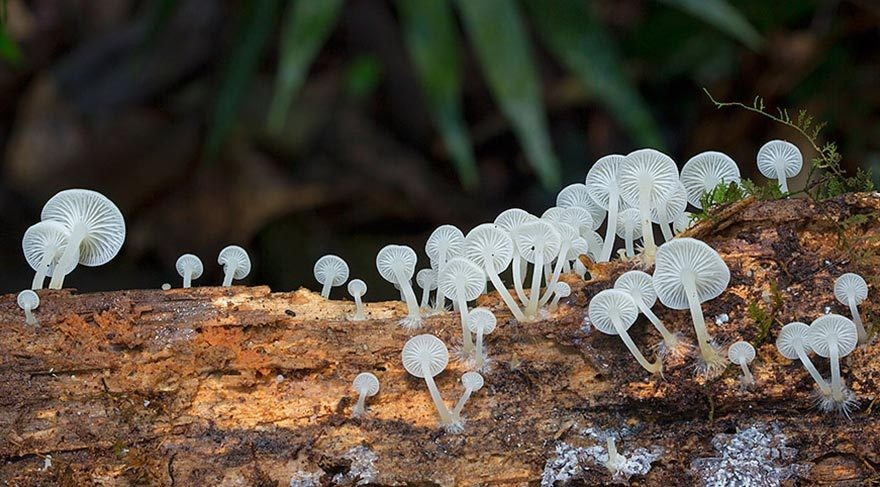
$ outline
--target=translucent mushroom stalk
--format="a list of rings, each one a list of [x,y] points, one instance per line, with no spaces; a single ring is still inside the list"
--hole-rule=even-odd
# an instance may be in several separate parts
[[[574,241],[579,238],[577,229],[571,225],[563,222],[557,222],[556,227],[560,236],[560,245],[552,273],[546,283],[545,291],[538,304],[542,306],[546,304],[554,294],[556,284],[561,274],[563,268],[563,264],[567,262],[567,257],[569,249],[574,245]]]
[[[17,297],[17,304],[25,313],[25,321],[27,325],[36,326],[38,322],[33,312],[33,310],[39,306],[40,302],[39,296],[32,290],[28,289],[20,292]]]
[[[380,385],[377,377],[371,373],[365,372],[359,374],[353,381],[353,388],[358,394],[358,399],[352,414],[355,417],[360,417],[364,415],[366,410],[365,405],[366,398],[374,396],[378,393]]]
[[[503,211],[495,218],[494,224],[503,230],[507,231],[511,239],[514,243],[515,249],[512,259],[512,275],[515,291],[520,302],[524,304],[528,301],[524,289],[524,280],[526,276],[528,267],[528,263],[516,248],[516,243],[518,238],[518,234],[522,226],[538,219],[538,218],[522,209],[514,208]]]
[[[495,316],[489,309],[480,307],[470,311],[468,315],[468,330],[476,336],[475,353],[475,367],[478,371],[483,368],[485,355],[483,344],[484,336],[492,333],[495,329],[497,324],[497,320]]]
[[[627,331],[636,320],[638,313],[637,307],[631,296],[624,291],[613,289],[606,289],[596,294],[591,300],[588,307],[588,313],[591,321],[596,328],[603,333],[619,335],[627,348],[640,365],[651,374],[662,374],[662,362],[658,360],[652,363],[646,359],[631,338]]]
[[[571,292],[571,287],[567,283],[563,282],[558,282],[555,286],[554,296],[549,307],[550,311],[555,311],[558,307],[559,299],[570,296]]]
[[[850,319],[837,314],[828,314],[814,320],[811,324],[806,337],[809,344],[818,355],[829,358],[831,369],[831,385],[832,399],[838,404],[845,403],[844,390],[840,372],[840,359],[852,352],[858,341],[856,326]]]
[[[653,287],[652,278],[649,274],[641,271],[628,271],[621,275],[614,283],[614,288],[624,290],[630,294],[639,310],[652,324],[657,331],[661,334],[665,351],[668,352],[674,352],[680,345],[680,341],[677,335],[671,332],[656,315],[651,309],[656,302],[657,296]]]
[[[660,201],[658,205],[652,208],[652,221],[660,227],[664,242],[669,241],[674,237],[672,226],[673,222],[685,211],[687,204],[686,193],[684,187],[678,184],[675,190]]]
[[[626,463],[626,457],[618,453],[614,437],[609,435],[606,439],[606,443],[608,454],[608,458],[605,462],[604,465],[612,475],[615,475],[622,471],[623,468]]]
[[[500,278],[499,273],[505,270],[510,266],[514,252],[513,243],[507,233],[493,224],[480,224],[467,234],[465,241],[465,255],[473,262],[482,268],[492,284],[516,320],[525,321],[526,317]]]
[[[473,392],[480,390],[484,384],[484,378],[478,372],[467,372],[461,377],[461,381],[465,389],[462,395],[453,410],[452,413],[457,422],[461,423],[461,413],[465,405],[471,396]]]
[[[807,371],[824,397],[831,396],[831,388],[829,384],[821,375],[818,371],[808,355],[809,347],[806,338],[809,331],[809,325],[799,322],[791,322],[781,328],[776,342],[776,346],[781,355],[792,360],[799,360]]]
[[[233,279],[244,279],[250,273],[251,267],[251,262],[247,253],[242,247],[235,245],[229,245],[222,250],[218,256],[218,264],[222,266],[224,270],[224,278],[222,284],[223,287],[228,287],[232,285]]]
[[[437,271],[427,268],[419,271],[416,275],[416,281],[422,290],[420,305],[421,308],[429,308],[430,293],[437,288]]]
[[[440,424],[448,427],[456,423],[455,419],[443,401],[433,377],[437,375],[444,370],[448,364],[448,350],[443,342],[433,335],[426,334],[416,336],[407,341],[403,348],[401,356],[404,367],[411,375],[424,379],[429,390],[430,395],[440,417]]]
[[[539,220],[523,226],[518,234],[516,245],[519,252],[525,259],[533,265],[532,277],[528,304],[525,311],[525,315],[530,318],[536,317],[538,308],[544,263],[550,261],[554,256],[558,255],[561,244],[561,237],[554,227],[546,221]]]
[[[630,204],[638,208],[645,245],[643,252],[646,258],[650,261],[656,252],[656,244],[654,239],[651,218],[651,208],[661,204],[663,200],[669,197],[679,184],[677,167],[672,159],[661,152],[651,149],[641,149],[630,153],[624,159],[620,166],[619,173],[619,184],[622,198]]]
[[[618,235],[624,240],[626,257],[631,258],[635,256],[634,241],[642,237],[642,233],[640,223],[639,211],[634,208],[629,208],[620,212],[618,220]]]
[[[452,225],[441,225],[432,232],[426,243],[425,250],[431,262],[437,264],[437,273],[442,272],[449,259],[462,255],[464,244],[464,235],[461,230]],[[445,298],[442,294],[437,296],[435,303],[435,311],[443,311],[445,307]]]
[[[836,279],[834,286],[834,293],[837,300],[843,304],[849,307],[852,318],[857,330],[859,344],[865,344],[868,340],[868,335],[861,318],[858,305],[866,299],[868,294],[868,288],[864,279],[857,274],[851,273],[845,273]]]
[[[586,178],[585,185],[590,195],[597,204],[607,210],[608,214],[607,218],[606,231],[603,246],[598,257],[598,262],[605,262],[610,260],[614,245],[618,221],[618,214],[621,206],[620,193],[618,186],[618,173],[620,165],[625,158],[621,155],[607,155],[597,160],[590,169]]]
[[[367,284],[362,279],[353,279],[348,284],[347,289],[349,293],[355,301],[356,309],[353,319],[356,321],[362,321],[366,319],[364,311],[364,304],[362,300],[363,295],[367,292]]]
[[[482,292],[485,286],[485,272],[476,264],[465,257],[457,257],[450,260],[440,275],[438,281],[438,287],[443,295],[451,299],[458,307],[462,329],[463,343],[462,351],[467,355],[471,354],[474,349],[473,339],[468,326],[468,309],[467,302],[476,299]]]
[[[200,258],[193,254],[183,254],[177,259],[175,267],[178,273],[183,278],[182,285],[183,288],[190,288],[193,279],[198,279],[203,273],[204,267]]]
[[[400,321],[405,328],[411,329],[418,328],[421,324],[421,318],[419,304],[410,282],[414,274],[417,257],[414,251],[410,247],[398,245],[388,245],[378,252],[376,260],[377,269],[384,279],[399,286],[403,294],[407,309],[407,317]]]

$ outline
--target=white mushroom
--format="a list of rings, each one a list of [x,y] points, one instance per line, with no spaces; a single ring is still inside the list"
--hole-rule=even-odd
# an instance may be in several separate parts
[[[431,291],[437,289],[437,279],[438,275],[437,271],[431,268],[425,268],[427,269],[422,269],[416,273],[416,282],[422,290],[422,294],[420,302],[420,308],[428,308]]]
[[[461,230],[452,225],[441,225],[432,232],[427,241],[425,246],[425,250],[432,265],[436,265],[436,269],[439,275],[448,260],[462,255],[464,246],[464,236]],[[441,295],[436,297],[435,306],[435,311],[442,311],[445,307],[445,298]]]
[[[342,286],[349,279],[349,266],[341,257],[334,255],[325,255],[318,259],[314,265],[313,272],[316,279],[322,286],[321,294],[323,298],[328,299],[330,294],[331,288],[337,286]]]
[[[571,293],[571,286],[564,282],[557,282],[555,286],[554,297],[550,304],[549,309],[552,311],[557,309],[560,298],[568,297]]]
[[[627,292],[615,289],[606,289],[596,294],[591,300],[588,307],[588,312],[590,320],[597,330],[610,335],[619,335],[630,352],[644,369],[653,374],[662,374],[662,362],[658,360],[652,363],[647,360],[632,340],[627,331],[634,323],[639,312],[635,302]]]
[[[840,360],[853,351],[858,341],[856,328],[852,320],[840,315],[829,314],[820,317],[812,322],[806,336],[807,343],[820,356],[829,358],[831,366],[831,389],[833,401],[842,405],[846,400],[840,372]]]
[[[250,273],[251,267],[251,262],[247,253],[242,247],[234,245],[230,245],[221,250],[218,256],[218,264],[224,268],[224,278],[222,286],[226,287],[231,286],[233,279],[239,280],[243,279]]]
[[[641,271],[632,270],[624,273],[614,282],[614,288],[623,290],[629,293],[640,311],[653,325],[661,335],[663,339],[660,349],[660,355],[675,354],[682,349],[678,336],[669,331],[658,317],[650,309],[656,304],[657,295],[654,289],[651,275]]]
[[[692,213],[686,211],[681,213],[680,213],[673,223],[673,232],[677,235],[683,232],[693,226],[694,222]]]
[[[766,177],[772,179],[777,179],[780,190],[784,193],[789,193],[787,178],[791,178],[796,176],[801,171],[803,163],[803,157],[799,149],[793,144],[789,142],[781,140],[773,140],[764,144],[759,150],[757,156],[757,163],[759,171]]]
[[[483,340],[485,335],[490,334],[495,330],[497,322],[495,315],[487,308],[479,307],[469,311],[467,319],[467,325],[470,332],[476,334],[476,348],[475,367],[478,371],[483,367],[485,352],[483,349]]]
[[[41,221],[55,221],[63,225],[68,233],[68,243],[53,272],[49,287],[53,289],[61,289],[65,275],[77,263],[87,266],[99,266],[105,264],[117,255],[125,239],[126,230],[123,216],[115,204],[103,195],[94,191],[79,189],[70,189],[59,192],[48,201],[42,209]]]
[[[519,229],[515,242],[518,252],[525,260],[533,265],[531,288],[525,314],[528,318],[533,319],[537,316],[541,281],[543,274],[544,263],[549,262],[558,255],[561,245],[561,236],[551,223],[542,220],[538,220],[524,225]]]
[[[624,239],[626,256],[630,258],[634,257],[634,241],[642,238],[642,228],[640,224],[641,220],[639,211],[634,208],[629,208],[619,212],[616,232],[620,238]]]
[[[347,289],[350,295],[354,298],[356,306],[356,312],[352,319],[356,321],[360,321],[365,320],[364,307],[362,296],[367,292],[367,285],[362,279],[353,279],[348,284]]]
[[[467,372],[461,376],[461,382],[465,389],[461,397],[457,403],[452,413],[458,423],[462,423],[461,411],[473,392],[480,390],[484,384],[484,379],[478,372]]]
[[[191,280],[200,278],[203,273],[203,264],[200,258],[193,254],[188,253],[180,256],[176,262],[176,269],[178,273],[183,279],[182,288],[191,288]]]
[[[449,356],[447,347],[439,338],[428,334],[422,334],[409,339],[404,346],[401,354],[403,366],[409,374],[425,380],[431,396],[440,417],[440,424],[448,427],[455,424],[455,419],[443,401],[437,388],[433,378],[444,370],[448,364]]]
[[[484,271],[477,265],[465,257],[457,257],[450,260],[440,274],[438,280],[438,289],[440,293],[457,304],[460,315],[463,339],[463,352],[467,355],[473,351],[474,345],[467,323],[468,309],[467,302],[475,299],[481,295],[486,283]]]
[[[749,387],[755,384],[754,378],[749,368],[749,364],[754,360],[756,353],[754,348],[750,343],[743,341],[738,341],[729,346],[728,353],[728,357],[731,363],[739,365],[743,373],[742,382],[744,386]]]
[[[716,251],[703,242],[692,238],[677,238],[661,246],[657,253],[653,281],[654,288],[661,302],[666,306],[673,309],[690,309],[703,361],[708,376],[722,371],[726,365],[725,358],[719,354],[711,344],[700,304],[719,296],[726,288],[730,279],[730,271],[726,264]]]
[[[32,290],[28,289],[20,292],[17,297],[17,305],[25,312],[26,324],[31,325],[37,325],[38,322],[33,313],[33,310],[39,306],[40,302],[39,296]]]
[[[681,169],[680,180],[687,193],[687,201],[697,208],[702,208],[702,198],[704,194],[710,193],[720,184],[740,183],[741,179],[739,168],[735,161],[724,153],[715,151],[707,151],[698,154],[689,159]]]
[[[354,380],[352,385],[354,390],[358,393],[358,400],[353,410],[352,416],[359,417],[365,414],[365,398],[374,396],[378,393],[380,386],[378,379],[373,373],[365,372],[357,375]]]
[[[852,273],[845,273],[836,279],[834,286],[834,294],[837,300],[843,304],[848,306],[852,315],[852,318],[857,328],[859,344],[865,344],[868,340],[868,335],[863,323],[859,312],[858,305],[866,299],[868,294],[868,288],[864,279],[859,275]]]
[[[399,286],[404,296],[408,311],[408,315],[399,322],[404,328],[411,329],[418,328],[421,324],[421,318],[419,304],[410,283],[415,271],[415,267],[417,263],[417,256],[414,250],[408,246],[394,245],[387,245],[377,253],[376,263],[377,269],[382,277],[387,281]]]
[[[510,294],[507,288],[501,280],[499,274],[505,271],[511,264],[514,251],[513,243],[510,238],[508,233],[493,224],[480,224],[467,234],[465,241],[465,256],[484,270],[491,283],[513,315],[516,320],[524,321],[525,317],[519,306]]]
[[[606,216],[606,210],[596,203],[585,184],[574,183],[564,188],[557,194],[557,207],[564,208],[577,207],[588,210],[591,215],[593,223],[593,230],[599,229]]]
[[[808,372],[818,387],[824,397],[831,397],[831,389],[828,383],[821,375],[815,367],[809,357],[810,346],[807,341],[807,336],[809,332],[809,325],[799,322],[792,322],[782,327],[776,341],[776,346],[781,355],[792,360],[800,360],[802,364]]]
[[[66,248],[69,235],[66,228],[61,223],[53,221],[43,221],[29,227],[24,234],[22,241],[22,248],[27,262],[35,272],[31,289],[42,289],[45,277],[53,274],[55,267],[61,258]],[[79,259],[77,255],[67,269],[63,271],[64,275],[69,274],[75,267]]]
[[[684,212],[687,206],[687,196],[684,188],[680,183],[676,183],[675,190],[671,193],[656,206],[651,207],[651,216],[652,222],[658,225],[661,229],[664,242],[672,239],[674,235],[671,226],[676,219]]]
[[[652,261],[656,249],[651,222],[651,208],[659,206],[672,195],[679,183],[677,166],[670,157],[658,151],[651,149],[642,149],[629,153],[619,167],[618,183],[622,199],[639,210],[643,236],[645,244],[643,252],[647,261]]]
[[[611,259],[617,228],[618,214],[623,205],[618,184],[618,174],[620,166],[625,158],[621,155],[607,155],[597,160],[589,170],[586,178],[585,185],[589,194],[596,204],[606,210],[608,214],[604,244],[596,262],[605,262]]]
[[[537,217],[521,209],[515,208],[502,211],[494,221],[495,225],[503,230],[507,231],[515,247],[519,229],[526,224],[538,220]],[[514,251],[512,265],[512,274],[516,293],[521,303],[526,303],[527,297],[523,288],[523,281],[526,276],[527,267],[528,263],[522,257],[518,251]]]

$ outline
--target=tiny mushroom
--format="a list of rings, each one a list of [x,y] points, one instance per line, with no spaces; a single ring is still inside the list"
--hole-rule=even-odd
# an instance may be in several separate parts
[[[485,286],[485,273],[478,265],[463,257],[457,257],[450,260],[440,274],[438,280],[438,289],[442,295],[456,303],[460,316],[463,339],[463,352],[468,355],[473,351],[474,345],[467,323],[468,310],[467,302],[474,300],[481,294]]]
[[[414,250],[408,246],[394,245],[387,245],[378,252],[376,260],[377,269],[382,277],[387,281],[400,286],[408,311],[408,316],[399,321],[404,328],[411,329],[418,328],[421,324],[421,318],[419,304],[411,286],[411,280],[414,274],[417,261],[417,256]]]
[[[634,208],[628,208],[618,213],[617,234],[620,238],[624,239],[626,256],[630,258],[634,257],[634,241],[642,238],[642,228],[640,224],[640,214],[638,210]]]
[[[380,385],[378,379],[374,374],[368,372],[364,372],[357,375],[353,382],[353,388],[358,394],[358,400],[353,410],[352,416],[361,417],[365,412],[365,398],[374,396],[378,393]]]
[[[629,153],[624,159],[620,166],[618,183],[623,200],[639,210],[643,238],[645,243],[643,252],[649,261],[653,259],[656,249],[651,222],[651,208],[660,206],[670,197],[680,184],[678,170],[674,161],[668,156],[654,149],[641,149]]]
[[[702,198],[705,193],[710,193],[720,184],[739,183],[741,179],[739,168],[735,161],[724,153],[715,151],[706,151],[694,156],[686,162],[681,171],[680,180],[687,193],[687,201],[697,208],[702,208]]]
[[[626,457],[619,453],[616,447],[615,437],[610,435],[606,438],[606,442],[608,453],[608,458],[604,463],[604,465],[612,475],[617,475],[622,471],[626,463]]]
[[[618,184],[618,170],[624,159],[624,155],[608,155],[599,159],[591,166],[586,177],[585,185],[591,198],[601,207],[608,212],[606,231],[603,246],[598,257],[598,262],[605,262],[610,260],[613,249],[618,220],[618,214],[623,205]]]
[[[755,384],[754,378],[748,366],[755,358],[756,352],[754,348],[750,343],[743,341],[738,341],[729,346],[728,352],[728,357],[731,363],[739,365],[743,373],[742,381],[744,386],[749,387]]]
[[[677,182],[675,190],[659,201],[659,204],[651,207],[651,221],[660,227],[664,241],[668,241],[672,239],[674,235],[672,230],[672,226],[674,222],[685,210],[687,206],[687,197],[683,186]]]
[[[575,207],[584,209],[589,212],[592,218],[593,230],[599,228],[606,217],[606,210],[599,205],[592,197],[590,191],[585,184],[575,183],[564,188],[557,194],[557,207],[561,209]]]
[[[31,289],[42,289],[46,276],[52,275],[67,246],[68,236],[67,230],[61,223],[53,221],[42,221],[28,228],[23,236],[22,243],[23,252],[28,263],[35,272]],[[75,267],[79,259],[75,258],[64,272],[65,275],[70,273]]]
[[[462,424],[461,411],[473,392],[480,390],[484,384],[484,378],[479,373],[471,371],[463,374],[461,378],[461,382],[465,389],[465,390],[454,408],[452,413],[457,423]]]
[[[17,297],[17,305],[25,312],[26,320],[26,324],[31,325],[37,325],[38,322],[33,313],[33,310],[39,306],[40,302],[39,296],[32,290],[28,289],[20,292]]]
[[[352,319],[356,321],[360,321],[365,320],[364,307],[362,296],[367,292],[367,285],[362,279],[353,279],[348,284],[347,289],[350,295],[354,298],[356,306],[355,314]]]
[[[509,234],[515,247],[518,233],[522,226],[538,219],[538,218],[522,209],[514,208],[503,211],[494,219],[494,224]],[[522,257],[518,251],[513,252],[512,267],[512,274],[515,290],[521,303],[528,301],[523,288],[523,281],[526,276],[526,272],[528,263]]]
[[[837,278],[834,284],[834,294],[837,300],[843,304],[848,306],[852,315],[852,319],[857,328],[858,336],[858,341],[861,345],[867,343],[868,336],[859,312],[858,305],[867,298],[868,292],[868,288],[864,279],[857,274],[851,273],[846,273]]]
[[[550,310],[555,310],[557,309],[560,298],[568,297],[571,293],[571,289],[570,285],[564,282],[557,282],[555,286],[554,297],[549,307]]]
[[[433,268],[435,263],[438,275],[444,268],[447,261],[451,258],[461,256],[463,252],[464,240],[464,236],[461,230],[452,225],[441,225],[434,230],[428,238],[425,247],[425,249]],[[445,298],[441,295],[437,297],[435,304],[435,311],[442,311],[445,306]]]
[[[519,253],[525,260],[533,265],[532,279],[528,304],[524,314],[531,319],[536,318],[538,309],[541,280],[543,273],[544,264],[552,261],[559,253],[562,237],[552,224],[543,220],[538,220],[522,226],[518,232],[515,244]]]
[[[683,349],[678,336],[669,331],[662,322],[651,309],[656,304],[657,298],[651,275],[641,271],[634,270],[623,273],[614,283],[614,288],[623,290],[630,294],[639,310],[653,325],[661,335],[663,339],[660,349],[660,355],[674,354]]]
[[[497,322],[495,315],[488,309],[481,306],[470,311],[467,318],[468,321],[467,325],[470,332],[476,334],[476,349],[475,368],[478,370],[482,368],[484,363],[484,358],[486,354],[483,348],[483,339],[485,335],[490,334],[495,330]]]
[[[652,363],[647,360],[632,340],[627,331],[635,322],[639,312],[636,304],[631,296],[627,292],[617,289],[606,289],[596,294],[591,300],[588,307],[588,313],[590,320],[599,331],[612,335],[619,335],[628,349],[642,367],[653,374],[662,374],[662,362],[658,360]]]
[[[773,140],[764,144],[759,150],[757,156],[757,163],[759,171],[766,177],[772,179],[777,179],[780,190],[784,193],[789,193],[787,178],[791,178],[797,175],[801,171],[803,163],[803,157],[799,149],[793,144],[789,142],[781,140]]]
[[[176,269],[178,273],[183,279],[183,288],[190,288],[192,279],[198,279],[203,273],[203,264],[200,258],[193,254],[188,253],[180,256],[176,262]]]
[[[416,282],[422,290],[422,294],[420,302],[420,308],[426,308],[429,306],[430,293],[437,288],[437,277],[438,275],[436,270],[429,268],[425,268],[417,272],[416,277]]]
[[[53,289],[60,289],[63,285],[64,277],[77,263],[87,266],[100,266],[114,258],[121,248],[125,239],[126,229],[124,219],[117,206],[103,195],[94,191],[81,189],[69,189],[58,193],[47,201],[42,210],[41,220],[59,222],[68,233],[68,241],[63,253],[54,269],[49,287]]]
[[[507,307],[518,321],[524,321],[525,317],[521,309],[509,292],[506,285],[500,279],[499,274],[505,271],[511,264],[514,251],[514,246],[509,234],[494,224],[489,223],[478,225],[467,234],[465,241],[465,256],[484,270],[493,286],[499,294]]]
[[[673,232],[677,235],[683,232],[691,227],[694,223],[693,214],[690,212],[685,211],[685,212],[680,213],[673,223]]]
[[[812,322],[806,336],[807,344],[820,356],[829,358],[831,366],[831,384],[832,400],[839,405],[846,402],[840,371],[840,360],[853,351],[857,343],[857,333],[855,324],[849,319],[843,316],[835,314],[829,314],[820,317]]]
[[[410,338],[404,345],[401,356],[403,365],[409,374],[425,380],[432,399],[439,414],[441,425],[448,427],[455,424],[454,417],[443,401],[435,383],[433,377],[441,373],[448,366],[449,354],[446,345],[438,338],[428,333]]]
[[[654,288],[661,302],[667,307],[673,309],[690,309],[691,315],[703,361],[708,375],[720,373],[726,365],[726,361],[711,344],[701,306],[703,302],[713,299],[721,294],[728,286],[730,279],[730,272],[727,265],[717,252],[704,242],[691,238],[677,238],[661,246],[657,253],[653,281]]]
[[[803,365],[815,382],[824,397],[831,397],[831,389],[828,383],[821,375],[815,367],[809,357],[810,346],[807,341],[807,336],[809,332],[809,325],[799,322],[792,322],[782,327],[776,341],[776,346],[781,355],[792,360],[800,360]]]
[[[242,247],[234,245],[230,245],[221,250],[218,256],[218,264],[224,268],[224,278],[222,286],[226,287],[231,286],[233,279],[239,280],[243,279],[250,273],[251,267],[251,262],[247,253]]]
[[[328,299],[330,294],[331,288],[337,286],[342,286],[349,279],[349,267],[345,260],[338,256],[334,255],[325,255],[318,259],[315,264],[313,270],[315,278],[322,286],[321,294],[323,298]]]

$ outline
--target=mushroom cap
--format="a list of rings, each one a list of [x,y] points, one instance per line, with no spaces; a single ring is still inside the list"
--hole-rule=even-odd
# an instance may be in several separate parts
[[[461,378],[461,382],[463,386],[473,392],[479,390],[483,387],[484,383],[484,379],[481,374],[473,371],[470,371],[463,374]]]
[[[203,273],[203,264],[200,258],[193,254],[188,253],[182,255],[177,259],[175,267],[179,275],[183,277],[186,271],[186,268],[189,267],[192,273],[191,276],[194,279],[198,279]]]
[[[672,223],[680,214],[684,212],[687,206],[687,196],[684,187],[678,182],[674,191],[665,198],[662,203],[665,204],[665,214],[661,215],[660,208],[661,205],[651,206],[651,218],[653,223]]]
[[[594,261],[598,261],[603,245],[603,241],[602,237],[598,233],[594,231],[590,231],[583,237],[587,243],[588,249],[587,255]]]
[[[693,225],[692,219],[693,215],[691,212],[685,211],[677,216],[673,222],[673,229],[674,233],[678,234],[685,231]]]
[[[639,210],[635,208],[628,208],[618,212],[617,223],[615,232],[619,238],[626,238],[626,228],[629,224],[632,228],[632,239],[635,240],[642,238],[642,229],[640,223],[640,217]]]
[[[349,279],[349,266],[341,257],[334,255],[325,255],[317,260],[314,266],[313,272],[316,279],[321,285],[326,284],[328,277],[332,278],[331,286],[341,286]]]
[[[644,183],[649,190],[649,201],[651,206],[655,206],[667,198],[674,192],[679,181],[678,169],[672,158],[654,149],[641,149],[629,153],[619,167],[618,183],[622,199],[631,206],[638,207],[641,188]]]
[[[845,273],[836,279],[834,285],[834,294],[838,301],[847,305],[850,299],[854,299],[857,304],[865,300],[868,294],[868,288],[866,282],[860,275],[852,273]]]
[[[500,273],[507,269],[512,260],[514,248],[509,234],[494,224],[486,223],[477,226],[468,233],[465,239],[464,255],[470,260],[482,268],[496,273]]]
[[[437,284],[438,274],[434,269],[426,268],[427,269],[422,269],[416,273],[416,281],[419,287],[423,289],[433,290],[437,288]]]
[[[538,220],[521,226],[515,237],[515,244],[520,255],[526,260],[531,263],[535,263],[536,253],[538,249],[542,252],[544,262],[551,262],[559,252],[561,244],[561,236],[553,224],[543,220]]]
[[[629,293],[633,299],[640,299],[648,309],[656,305],[657,295],[653,286],[652,276],[644,272],[636,270],[632,270],[624,273],[618,277],[614,284],[614,289],[620,289]]]
[[[363,392],[369,397],[376,395],[378,393],[380,386],[378,379],[374,374],[367,372],[363,372],[356,376],[352,384],[355,391],[359,392]]]
[[[500,213],[494,220],[495,225],[512,234],[521,226],[527,223],[537,220],[539,218],[524,210],[517,208],[511,208]]]
[[[844,357],[853,351],[857,343],[858,339],[856,326],[852,320],[843,316],[835,314],[828,314],[820,317],[813,321],[806,336],[807,341],[812,349],[819,355],[827,358],[830,354],[831,340],[836,341],[838,349],[838,354],[840,358]]]
[[[496,327],[497,323],[496,316],[488,309],[484,307],[478,307],[468,311],[466,327],[473,333],[477,333],[481,328],[484,335],[492,333]]]
[[[574,227],[579,234],[582,234],[588,231],[594,230],[600,226],[602,222],[600,221],[597,223],[593,218],[589,211],[579,207],[570,207],[563,209],[558,222],[566,223]]]
[[[24,234],[22,241],[22,247],[25,258],[33,270],[37,271],[47,251],[54,253],[56,257],[49,267],[47,274],[51,275],[54,268],[66,248],[69,234],[66,228],[61,223],[54,221],[43,221],[29,227]],[[66,275],[73,271],[77,263],[75,260],[64,273]]]
[[[724,153],[715,151],[705,151],[694,156],[686,162],[681,171],[680,180],[687,193],[687,201],[697,208],[702,208],[701,199],[704,193],[712,192],[720,183],[728,184],[732,182],[740,183],[741,179],[739,168],[735,161]]]
[[[99,266],[105,264],[116,256],[123,244],[126,233],[125,221],[121,212],[113,202],[98,192],[81,189],[70,189],[59,192],[47,201],[41,212],[41,220],[58,221],[70,232],[74,227],[84,227],[86,234],[80,246],[79,263],[86,266]]]
[[[243,279],[250,273],[251,267],[251,261],[246,251],[242,247],[235,245],[230,245],[221,250],[218,256],[218,264],[225,267],[227,265],[235,265],[235,271],[233,275],[234,279]]]
[[[633,298],[625,291],[614,289],[606,289],[596,294],[591,300],[588,307],[588,313],[590,320],[597,329],[605,334],[617,335],[618,331],[615,327],[611,318],[611,311],[616,309],[625,330],[632,326],[638,316],[639,312]]]
[[[789,359],[794,360],[799,359],[798,352],[801,348],[807,351],[811,350],[806,337],[809,331],[809,325],[801,322],[791,322],[782,327],[776,341],[776,346],[781,355]]]
[[[597,205],[607,210],[610,205],[610,194],[612,189],[616,190],[618,199],[620,200],[618,184],[618,178],[619,168],[626,156],[614,154],[607,155],[597,160],[590,168],[586,177],[585,186],[589,195]]]
[[[415,271],[415,267],[417,262],[417,256],[414,250],[408,246],[396,245],[387,245],[378,252],[376,259],[376,263],[377,269],[382,277],[389,282],[396,283],[398,279],[398,275],[405,279],[411,279]]]
[[[728,352],[728,357],[731,362],[738,365],[747,364],[751,363],[754,359],[756,354],[755,348],[750,343],[743,341],[738,341],[729,346]]]
[[[348,282],[347,289],[350,295],[355,296],[363,296],[367,291],[367,285],[363,280],[359,279],[354,279]]]
[[[688,309],[689,305],[681,275],[689,271],[693,272],[698,297],[701,303],[714,298],[721,294],[728,286],[730,278],[729,268],[717,252],[704,242],[691,238],[677,238],[660,246],[657,251],[653,276],[653,285],[659,299],[667,307],[674,309]]]
[[[39,296],[33,290],[27,289],[20,292],[17,296],[17,302],[18,306],[22,309],[31,308],[29,309],[34,309],[38,307],[40,302]]]
[[[605,212],[607,211],[595,202],[585,184],[575,183],[562,189],[557,196],[557,207],[565,208],[572,207],[579,207],[585,209],[590,213],[597,228],[605,218]]]
[[[568,260],[572,260],[577,259],[581,255],[589,255],[591,251],[590,247],[586,239],[582,237],[578,237],[573,240],[569,249],[568,250],[566,257]],[[592,233],[599,235],[591,231]]]
[[[455,300],[459,281],[464,284],[465,295],[463,297],[467,302],[475,299],[482,294],[486,286],[486,278],[485,271],[467,258],[457,257],[450,260],[439,275],[438,280],[438,290],[445,296],[450,299]]]
[[[422,334],[411,338],[405,343],[401,355],[403,364],[408,373],[416,377],[424,378],[422,363],[427,364],[428,371],[433,378],[440,373],[447,367],[449,359],[449,354],[446,345],[438,337],[428,334]]]
[[[789,142],[781,140],[773,140],[764,144],[759,150],[757,154],[757,163],[759,171],[767,178],[776,179],[777,175],[776,168],[778,163],[783,165],[786,177],[794,177],[801,171],[803,163],[803,157],[798,147]]]
[[[430,260],[439,261],[441,254],[445,252],[445,260],[462,255],[464,244],[464,235],[460,229],[452,225],[440,225],[432,232],[427,241],[425,246],[425,250]]]
[[[559,206],[555,206],[547,209],[542,213],[541,218],[543,220],[554,223],[560,221],[563,217],[564,212],[565,208]]]
[[[561,298],[571,296],[571,289],[570,285],[564,282],[557,282],[555,288],[555,294]]]

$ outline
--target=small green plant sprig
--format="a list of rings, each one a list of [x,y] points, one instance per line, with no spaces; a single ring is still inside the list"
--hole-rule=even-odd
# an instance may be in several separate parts
[[[788,194],[804,193],[812,199],[821,200],[852,192],[872,191],[874,187],[870,172],[859,168],[852,177],[840,165],[842,158],[835,142],[820,142],[820,135],[826,124],[816,122],[806,110],[800,109],[793,118],[785,108],[777,108],[777,115],[766,111],[763,97],[756,96],[751,106],[738,102],[721,102],[716,100],[706,88],[702,89],[718,109],[732,107],[741,108],[767,117],[796,131],[810,143],[816,155],[811,159],[805,188]],[[778,199],[782,194],[776,195],[764,188],[760,188],[752,183],[752,188],[745,187],[746,192],[761,199]]]

